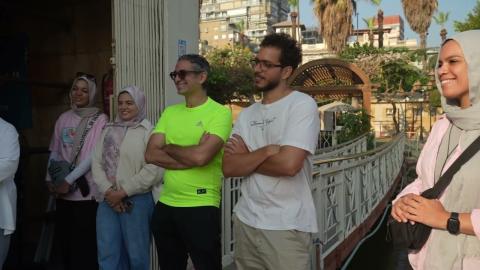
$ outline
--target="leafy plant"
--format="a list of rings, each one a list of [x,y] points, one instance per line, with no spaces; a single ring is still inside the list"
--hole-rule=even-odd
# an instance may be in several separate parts
[[[454,21],[454,27],[455,31],[460,32],[461,32],[474,29],[480,29],[480,0],[477,0],[476,4],[472,12],[468,13],[466,20],[464,22],[458,21]]]
[[[361,110],[357,112],[350,112],[342,113],[338,122],[342,123],[343,125],[342,129],[337,133],[337,139],[338,143],[346,142],[358,137],[370,131],[371,129],[370,117],[365,110]]]
[[[254,76],[253,71],[250,65],[250,61],[253,57],[253,53],[248,48],[244,48],[241,46],[233,46],[235,47],[214,48],[205,55],[210,64],[211,70],[205,86],[210,97],[220,103],[225,104],[231,103],[232,100],[246,100],[253,101],[254,89]]]

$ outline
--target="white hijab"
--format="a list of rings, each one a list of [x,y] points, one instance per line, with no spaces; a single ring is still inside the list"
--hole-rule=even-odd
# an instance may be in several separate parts
[[[448,118],[452,123],[454,128],[460,130],[455,139],[464,151],[480,134],[480,30],[473,30],[461,33],[451,38],[459,44],[462,50],[468,67],[469,95],[471,107],[463,109],[460,108],[457,101],[449,100],[442,96],[442,105]],[[475,236],[463,234],[453,235],[445,230],[433,229],[427,247],[427,255],[424,265],[424,269],[446,270],[463,269],[464,258],[474,258],[480,261],[480,240]],[[455,174],[442,199],[445,209],[450,212],[471,213],[473,209],[480,209],[480,177],[480,157],[478,153]],[[438,88],[441,92],[441,85],[438,78],[438,63],[435,74]],[[444,158],[443,154],[439,151],[438,159]],[[440,149],[446,145],[447,141],[443,140]],[[476,266],[480,269],[480,265]]]

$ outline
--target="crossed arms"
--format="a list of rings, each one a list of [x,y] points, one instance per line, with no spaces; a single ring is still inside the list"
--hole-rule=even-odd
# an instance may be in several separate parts
[[[288,145],[282,146],[270,144],[250,152],[242,138],[239,134],[234,134],[227,142],[224,149],[223,164],[223,173],[225,177],[232,177],[247,176],[253,173],[259,173],[265,175],[276,177],[287,176],[294,176],[300,171],[303,166],[304,160],[308,156],[308,152],[302,149]]]
[[[155,133],[150,137],[145,155],[145,159],[147,163],[153,164],[166,169],[176,170],[187,169],[195,167],[201,167],[207,165],[221,149],[223,146],[223,141],[219,136],[207,133],[203,134],[198,144],[189,146],[181,146],[173,144],[166,144],[164,133]]]

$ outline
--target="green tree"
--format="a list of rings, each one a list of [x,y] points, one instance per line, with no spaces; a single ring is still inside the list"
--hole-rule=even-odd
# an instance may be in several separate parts
[[[354,139],[367,132],[371,131],[371,126],[370,117],[365,110],[361,110],[357,112],[350,112],[342,113],[340,117],[339,122],[343,125],[341,130],[337,133],[337,137],[338,143],[346,142]]]
[[[222,104],[227,104],[236,99],[240,101],[248,100],[253,103],[254,87],[254,74],[250,64],[251,59],[253,59],[253,54],[248,48],[244,48],[241,46],[235,46],[233,47],[217,48],[213,49],[206,54],[206,57],[210,64],[211,70],[205,86],[208,94],[211,98]]]
[[[291,13],[290,11],[290,16],[292,20],[292,36],[296,41],[297,39],[297,20],[299,12],[299,0],[288,0],[288,3],[292,9]]]
[[[377,7],[377,17],[376,17],[378,25],[378,47],[381,48],[383,47],[383,27],[384,13],[380,6],[382,2],[382,0],[370,0],[371,3]]]
[[[246,25],[245,27],[245,22],[242,18],[240,21],[234,24],[235,27],[238,32],[239,36],[239,38],[238,42],[243,49],[248,43],[249,41],[249,38],[245,35]],[[235,39],[234,42],[235,44]]]
[[[447,32],[446,27],[445,29],[445,24],[448,20],[449,16],[449,12],[438,12],[438,14],[437,16],[433,16],[433,18],[436,23],[437,24],[441,26],[441,28],[440,35],[442,39],[442,42],[446,40]]]
[[[428,28],[430,27],[431,21],[433,15],[436,11],[438,6],[438,0],[402,0],[402,4],[405,16],[412,30],[420,35],[420,49],[426,50],[427,36]],[[426,69],[427,61],[427,55],[425,50],[422,62],[424,70]]]
[[[438,5],[438,0],[402,0],[403,7],[405,16],[412,30],[420,35],[421,43],[420,48],[425,50],[426,46],[427,32],[430,26],[432,17],[437,9]]]
[[[472,12],[468,13],[466,20],[464,22],[458,21],[454,21],[454,27],[455,31],[459,32],[468,31],[466,30],[480,29],[480,0],[477,0],[476,5],[472,11]]]
[[[406,48],[377,48],[365,45],[363,47],[357,44],[352,47],[344,50],[340,56],[345,59],[354,63],[366,73],[372,82],[378,84],[377,98],[390,103],[393,109],[392,118],[397,132],[399,132],[399,124],[396,111],[397,110],[396,103],[399,98],[403,98],[404,92],[411,91],[415,82],[420,81],[422,85],[428,84],[428,77],[424,71],[412,64],[423,57],[423,51],[410,51]]]
[[[396,101],[399,92],[408,92],[412,91],[414,85],[418,80],[423,85],[427,85],[429,78],[422,70],[411,64],[405,61],[395,61],[393,62],[389,62],[382,66],[382,78],[379,92],[383,94],[382,96],[386,101],[391,103],[393,109],[392,116],[397,134],[400,130],[398,121],[396,118]]]
[[[374,32],[373,34],[374,27],[375,17],[370,17],[368,18],[362,18],[366,25],[369,30],[368,36],[369,38],[369,45],[373,47],[374,45]]]
[[[352,29],[352,15],[356,7],[356,1],[352,0],[311,0],[311,3],[315,3],[314,12],[320,24],[320,32],[326,43],[328,48],[335,53],[340,53],[345,48]]]

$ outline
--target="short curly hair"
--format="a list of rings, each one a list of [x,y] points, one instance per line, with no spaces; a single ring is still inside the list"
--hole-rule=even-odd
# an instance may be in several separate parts
[[[293,38],[288,35],[284,33],[274,33],[272,34],[266,35],[260,45],[261,48],[268,47],[274,47],[280,49],[281,53],[280,58],[280,62],[283,67],[290,66],[295,70],[298,67],[302,60],[302,56],[301,49],[297,43]]]

